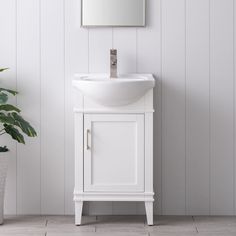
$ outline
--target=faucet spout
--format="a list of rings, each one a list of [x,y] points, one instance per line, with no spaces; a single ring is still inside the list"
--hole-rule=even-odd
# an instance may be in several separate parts
[[[110,78],[117,78],[117,50],[115,49],[111,49],[110,52]]]

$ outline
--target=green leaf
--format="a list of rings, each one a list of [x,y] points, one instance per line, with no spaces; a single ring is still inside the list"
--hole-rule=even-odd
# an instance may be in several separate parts
[[[9,69],[10,68],[0,68],[0,72],[2,72]]]
[[[13,127],[18,126],[22,131],[23,132],[30,137],[34,137],[38,135],[37,134],[33,127],[18,114],[16,113],[15,112],[6,114],[2,112],[0,112],[0,123],[4,123],[3,124],[5,128],[5,125],[11,125]]]
[[[12,105],[8,104],[4,104],[0,105],[0,111],[12,111],[21,112],[19,111],[21,110],[16,107]]]
[[[14,118],[11,117],[11,114],[9,114],[7,115],[1,112],[0,113],[0,123],[4,123],[8,124],[15,125],[15,121]]]
[[[8,95],[6,93],[0,92],[0,104],[5,104],[8,100]]]
[[[4,126],[6,133],[8,133],[12,138],[20,143],[26,144],[25,143],[24,138],[22,134],[15,128],[12,125],[4,124]]]
[[[16,94],[17,96],[18,92],[13,90],[2,88],[0,88],[0,92],[7,92],[15,96]]]
[[[18,126],[24,133],[30,137],[34,137],[38,135],[37,134],[33,127],[30,124],[30,123],[25,120],[18,114],[14,112],[8,115],[13,118],[15,121],[14,125]]]
[[[10,150],[5,146],[0,146],[0,154],[2,152],[6,152]]]

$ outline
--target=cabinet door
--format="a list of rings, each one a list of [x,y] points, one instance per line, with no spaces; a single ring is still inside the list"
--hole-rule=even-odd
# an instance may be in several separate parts
[[[144,115],[139,114],[137,115],[102,115],[86,114],[84,121],[84,191],[98,191],[121,192],[144,192]]]

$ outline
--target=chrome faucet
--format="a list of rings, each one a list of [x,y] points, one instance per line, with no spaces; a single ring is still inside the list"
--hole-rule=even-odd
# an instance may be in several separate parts
[[[111,49],[110,52],[110,78],[117,78],[117,50],[115,49]]]

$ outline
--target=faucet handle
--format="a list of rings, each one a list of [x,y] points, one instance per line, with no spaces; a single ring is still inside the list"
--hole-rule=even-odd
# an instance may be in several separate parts
[[[110,54],[113,55],[117,55],[117,49],[110,49]]]

